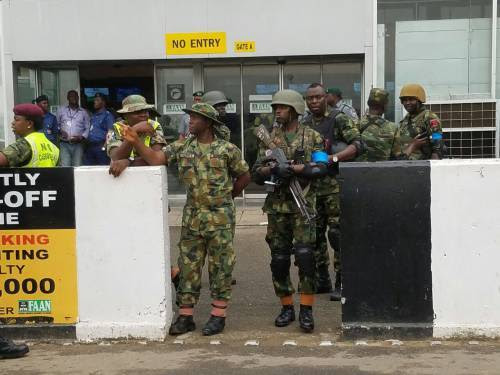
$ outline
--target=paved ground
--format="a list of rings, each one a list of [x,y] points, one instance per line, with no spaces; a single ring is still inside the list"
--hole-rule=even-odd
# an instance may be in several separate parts
[[[464,341],[445,341],[431,345],[431,341],[400,342],[396,341],[346,342],[338,341],[340,322],[340,304],[328,301],[328,296],[319,295],[314,310],[317,328],[313,334],[303,334],[296,323],[281,330],[273,326],[273,320],[280,307],[272,289],[267,246],[264,241],[265,226],[258,224],[266,220],[259,209],[248,208],[239,210],[236,245],[238,259],[235,271],[236,285],[225,332],[217,337],[208,338],[201,336],[200,329],[208,317],[210,308],[207,290],[207,276],[205,271],[202,298],[195,312],[197,331],[176,339],[169,336],[163,344],[138,341],[122,342],[115,341],[92,344],[81,344],[69,342],[31,343],[31,352],[26,358],[0,361],[0,374],[153,374],[231,374],[235,373],[266,374],[494,374],[500,374],[500,343],[495,341],[468,342]],[[172,259],[176,259],[176,248],[180,227],[171,227]],[[171,214],[171,224],[177,224],[180,219],[180,209],[173,207]]]

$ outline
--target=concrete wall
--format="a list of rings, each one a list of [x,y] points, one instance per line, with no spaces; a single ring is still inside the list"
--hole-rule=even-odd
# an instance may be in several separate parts
[[[218,0],[191,0],[186,2],[173,0],[85,0],[18,0],[1,2],[5,12],[4,25],[7,50],[12,54],[12,61],[99,60],[128,59],[165,59],[165,33],[224,31],[227,35],[227,54],[174,56],[177,58],[203,57],[320,55],[333,54],[365,54],[365,46],[372,44],[373,0],[313,0],[305,2],[300,0],[258,0],[248,1]],[[239,40],[256,41],[256,52],[242,54],[233,52],[233,42]],[[326,27],[331,27],[332,33],[320,32]],[[340,34],[333,34],[333,30],[341,30]]]
[[[460,335],[477,335],[500,336],[500,201],[499,197],[500,177],[500,159],[466,161],[450,160],[431,163],[431,193],[433,301],[435,317],[434,324],[434,336],[441,337]]]
[[[79,322],[77,326],[77,339],[82,340],[104,338],[122,338],[130,337],[163,340],[172,318],[170,270],[167,185],[167,175],[164,167],[129,168],[118,179],[108,175],[108,167],[82,167],[75,169],[76,220]]]

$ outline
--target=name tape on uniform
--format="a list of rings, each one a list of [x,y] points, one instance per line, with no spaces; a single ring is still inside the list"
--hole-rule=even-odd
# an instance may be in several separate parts
[[[227,48],[226,45],[226,32],[202,32],[198,33],[171,33],[165,34],[166,48],[166,55],[179,55],[202,54],[221,54],[226,53]]]
[[[256,45],[255,41],[235,41],[234,44],[234,52],[239,53],[256,52]]]

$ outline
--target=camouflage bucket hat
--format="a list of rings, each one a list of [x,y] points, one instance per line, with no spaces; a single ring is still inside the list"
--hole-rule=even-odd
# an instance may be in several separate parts
[[[128,95],[122,102],[122,108],[116,112],[121,113],[129,113],[154,108],[154,105],[148,104],[143,96],[139,95]]]
[[[190,114],[194,113],[200,115],[213,121],[217,125],[225,125],[217,119],[217,117],[218,113],[216,109],[209,104],[207,103],[197,103],[193,105],[191,109],[183,109],[184,112]]]
[[[372,88],[370,92],[368,100],[368,105],[373,104],[384,105],[384,106],[388,104],[389,98],[389,93],[386,91],[382,89],[378,88]]]

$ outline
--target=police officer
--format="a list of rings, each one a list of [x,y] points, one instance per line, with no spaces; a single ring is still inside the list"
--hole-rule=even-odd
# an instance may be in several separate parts
[[[222,91],[213,90],[207,92],[202,96],[201,101],[209,104],[215,108],[218,114],[218,120],[222,122],[226,126],[221,128],[221,132],[227,132],[225,136],[227,140],[229,140],[236,145],[240,146],[240,133],[239,118],[233,114],[228,114],[226,111],[226,106],[228,105],[229,101],[226,96]]]
[[[345,114],[354,121],[358,121],[358,115],[355,109],[343,101],[341,89],[335,87],[326,89],[327,97],[327,104],[332,108],[334,108],[341,112]]]
[[[430,159],[441,159],[443,156],[444,144],[442,138],[442,133],[441,122],[438,116],[425,107],[426,95],[424,88],[418,84],[407,84],[402,87],[400,94],[401,103],[408,113],[400,122],[400,132],[402,147],[406,152],[410,151],[409,159],[415,160]]]
[[[29,352],[29,347],[25,344],[15,344],[10,340],[1,336],[0,337],[0,359],[18,358],[23,356]]]
[[[340,210],[339,185],[335,178],[335,173],[333,169],[329,169],[329,174],[317,182],[317,195],[316,208],[318,216],[316,223],[316,245],[315,249],[317,265],[316,271],[318,276],[318,292],[327,293],[331,291],[331,283],[328,270],[329,260],[325,231],[334,252],[334,267],[336,272],[335,287],[331,295],[331,300],[339,301],[341,292],[340,233],[340,226],[339,222]],[[311,113],[302,119],[302,123],[311,127],[320,133],[325,140],[326,147],[330,160],[335,163],[352,159],[362,152],[359,132],[352,120],[346,115],[335,107],[328,109],[326,99],[326,93],[322,85],[318,83],[312,83],[306,91],[306,103]]]
[[[389,93],[383,89],[377,88],[373,88],[370,92],[368,102],[368,113],[362,117],[358,125],[364,147],[364,152],[356,158],[356,161],[377,161],[392,160],[401,158],[401,146],[398,126],[394,123],[387,120],[382,117],[389,100]]]
[[[36,104],[19,104],[14,107],[14,119],[12,123],[12,130],[18,138],[16,142],[7,147],[0,152],[0,167],[27,167],[31,168],[42,167],[56,167],[59,157],[59,150],[52,142],[48,140],[44,133],[39,131],[43,126],[42,120],[43,112]]]
[[[316,230],[314,222],[310,223],[301,215],[290,192],[288,183],[292,177],[297,176],[301,178],[306,193],[305,197],[308,207],[314,209],[316,198],[315,186],[311,182],[312,178],[324,176],[322,172],[312,167],[311,160],[312,153],[323,149],[323,140],[320,133],[298,122],[298,117],[305,112],[304,98],[295,90],[280,90],[273,96],[272,106],[278,126],[273,128],[270,137],[273,144],[282,149],[287,159],[293,162],[287,167],[266,164],[266,146],[261,143],[257,160],[252,169],[252,177],[256,183],[261,184],[273,175],[283,183],[267,196],[262,210],[268,215],[268,223],[266,239],[271,251],[271,270],[275,293],[280,299],[282,308],[275,320],[275,326],[282,327],[289,325],[295,318],[293,295],[295,291],[290,279],[291,254],[295,255],[295,263],[299,269],[299,282],[300,304],[299,323],[302,330],[306,332],[312,332],[314,325],[312,310],[316,288],[315,281],[315,261],[314,252],[316,237]]]
[[[194,306],[199,300],[201,285],[201,272],[207,255],[212,303],[211,316],[202,330],[203,335],[212,335],[222,332],[225,325],[226,309],[231,296],[232,271],[235,263],[235,256],[233,248],[233,224],[235,220],[235,209],[233,198],[241,193],[250,181],[248,165],[242,158],[241,151],[235,146],[222,138],[218,128],[223,125],[217,118],[217,111],[207,103],[199,103],[184,111],[191,116],[189,128],[191,136],[183,141],[177,141],[166,146],[160,151],[148,147],[141,141],[133,127],[124,126],[123,136],[150,165],[161,165],[177,162],[180,176],[187,189],[187,196],[183,214],[181,238],[179,244],[180,253],[178,264],[180,268],[179,285],[177,289],[177,303],[179,307],[179,315],[168,331],[170,335],[182,334],[195,329],[193,317]]]
[[[113,115],[106,108],[106,96],[100,93],[96,93],[94,97],[94,112],[91,117],[90,122],[91,125],[84,155],[84,165],[107,165],[111,162],[105,150],[103,148],[108,131],[112,129],[114,121]]]
[[[41,95],[35,99],[35,104],[39,106],[42,110],[44,114],[43,117],[43,128],[42,130],[46,136],[53,144],[58,145],[58,139],[59,127],[56,116],[52,114],[49,110],[49,100],[47,95]]]
[[[122,109],[116,111],[123,116],[124,121],[115,123],[112,129],[108,132],[106,143],[107,152],[111,160],[109,173],[117,177],[129,166],[143,166],[148,164],[140,157],[138,157],[132,145],[122,138],[121,130],[124,124],[134,128],[135,132],[139,134],[141,139],[146,146],[158,151],[162,149],[166,144],[161,126],[158,122],[149,118],[149,110],[155,107],[151,104],[147,104],[146,99],[140,95],[129,95],[122,102]]]

